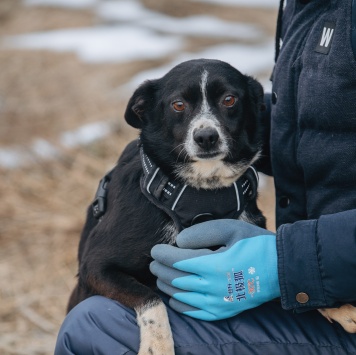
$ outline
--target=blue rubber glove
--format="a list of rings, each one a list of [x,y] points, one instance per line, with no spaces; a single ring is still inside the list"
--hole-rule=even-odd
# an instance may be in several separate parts
[[[280,296],[277,267],[276,237],[274,233],[245,222],[233,220],[216,220],[199,224],[184,230],[177,236],[177,244],[179,248],[164,244],[156,245],[151,252],[152,256],[155,260],[150,265],[151,272],[158,277],[157,284],[159,289],[171,296],[170,306],[177,311],[198,319],[210,321],[228,318]],[[213,251],[206,248],[220,246],[217,250]]]

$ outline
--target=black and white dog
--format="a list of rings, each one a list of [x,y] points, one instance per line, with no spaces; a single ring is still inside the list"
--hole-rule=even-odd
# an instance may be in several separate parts
[[[156,279],[149,271],[151,247],[159,243],[174,244],[177,233],[183,228],[206,220],[220,218],[233,218],[245,220],[265,228],[265,220],[257,206],[257,174],[251,166],[259,158],[261,150],[258,115],[263,105],[263,89],[257,81],[242,74],[224,61],[199,59],[181,63],[160,79],[145,82],[135,91],[128,104],[125,115],[128,124],[141,130],[140,138],[127,146],[114,169],[101,181],[95,201],[89,210],[79,247],[79,281],[70,299],[68,310],[91,295],[104,295],[136,310],[141,337],[139,354],[174,354],[173,341],[165,306],[154,290]]]

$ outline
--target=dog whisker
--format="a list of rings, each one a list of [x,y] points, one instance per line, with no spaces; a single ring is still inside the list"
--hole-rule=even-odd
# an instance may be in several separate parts
[[[177,157],[176,162],[180,161],[179,160],[180,155],[184,152],[185,152],[184,145],[185,144],[181,144],[183,145],[183,147],[179,153]],[[185,163],[185,158],[183,160]],[[187,153],[186,154],[187,156]]]
[[[169,153],[170,154],[174,152],[174,150],[175,150],[183,146],[183,148],[185,143],[182,143],[178,145],[172,149]]]

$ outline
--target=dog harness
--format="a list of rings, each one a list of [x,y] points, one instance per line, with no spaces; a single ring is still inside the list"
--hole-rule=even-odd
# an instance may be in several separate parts
[[[176,180],[170,180],[164,173],[145,153],[141,145],[140,150],[141,161],[144,173],[140,183],[142,192],[150,201],[169,215],[173,220],[176,226],[179,231],[195,224],[209,220],[225,218],[231,219],[235,219],[239,217],[246,206],[247,202],[256,196],[258,184],[258,175],[256,171],[253,167],[249,167],[245,173],[229,187],[214,189],[197,189],[190,186],[181,184]]]
[[[245,173],[229,187],[214,189],[197,189],[187,185],[182,184],[176,180],[171,180],[164,173],[147,155],[140,145],[140,154],[143,172],[140,182],[141,191],[147,198],[151,202],[170,216],[174,222],[178,231],[198,223],[210,220],[225,218],[230,219],[237,219],[245,208],[248,201],[256,197],[258,184],[258,175],[256,171],[253,167],[249,167]],[[108,186],[114,169],[112,169],[100,181],[92,206],[93,214],[96,219],[100,219],[105,214]]]

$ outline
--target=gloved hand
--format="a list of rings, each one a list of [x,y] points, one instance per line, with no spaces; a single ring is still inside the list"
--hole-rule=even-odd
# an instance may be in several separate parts
[[[182,231],[177,237],[177,244],[179,248],[164,244],[156,245],[151,252],[152,256],[155,260],[150,265],[151,272],[158,277],[157,284],[159,289],[171,296],[170,306],[177,311],[199,319],[210,321],[228,318],[280,296],[277,267],[276,237],[274,233],[245,222],[225,219],[206,222],[193,226]],[[217,250],[213,251],[206,248],[220,246]]]

